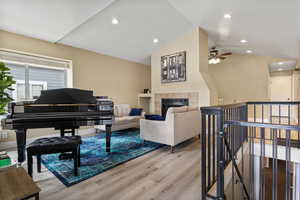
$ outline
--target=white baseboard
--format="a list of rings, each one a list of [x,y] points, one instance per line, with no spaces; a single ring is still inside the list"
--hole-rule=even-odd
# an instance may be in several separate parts
[[[12,148],[17,148],[17,146],[16,141],[9,141],[7,142],[1,142],[0,148],[0,152],[1,151]],[[82,136],[89,135],[95,133],[96,133],[96,129],[94,128],[87,128],[89,129],[83,129],[77,131],[79,132],[75,133]],[[56,134],[45,135],[40,137],[30,138],[26,140],[27,145],[28,144],[39,138],[50,137],[60,136],[60,133],[54,133]]]

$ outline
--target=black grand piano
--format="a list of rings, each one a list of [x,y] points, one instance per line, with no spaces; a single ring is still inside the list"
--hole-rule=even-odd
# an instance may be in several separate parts
[[[41,92],[40,96],[36,101],[18,102],[9,103],[9,115],[1,122],[3,129],[15,130],[17,139],[18,157],[18,162],[21,163],[25,161],[26,133],[27,129],[46,128],[54,128],[60,131],[62,136],[66,133],[72,132],[74,134],[76,129],[82,126],[106,125],[106,151],[110,153],[111,127],[114,119],[113,112],[113,101],[106,99],[100,99],[93,96],[93,91],[82,90],[70,88],[63,88],[65,89],[46,90]]]

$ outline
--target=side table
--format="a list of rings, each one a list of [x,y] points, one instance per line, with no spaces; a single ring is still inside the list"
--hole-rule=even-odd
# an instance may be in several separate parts
[[[33,197],[37,200],[39,200],[39,193],[41,190],[27,173],[24,168],[20,167],[18,168],[9,168],[0,172],[0,199],[3,200],[22,200],[27,199]]]

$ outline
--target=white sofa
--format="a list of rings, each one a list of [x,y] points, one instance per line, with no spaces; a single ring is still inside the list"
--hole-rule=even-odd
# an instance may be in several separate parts
[[[171,150],[172,152],[174,146],[182,142],[199,135],[200,133],[200,112],[199,108],[194,107],[194,108],[190,107],[184,106],[185,107],[169,108],[167,112],[165,121],[157,121],[142,119],[140,121],[140,134],[141,138],[147,141],[151,141],[168,145],[172,146]]]
[[[114,106],[114,111],[115,121],[113,125],[112,126],[112,131],[116,131],[121,130],[132,128],[139,128],[139,123],[140,119],[144,118],[145,113],[144,112],[139,116],[129,116],[131,109],[130,105],[126,104],[118,104]],[[97,126],[95,128],[101,131],[105,131],[105,126]]]

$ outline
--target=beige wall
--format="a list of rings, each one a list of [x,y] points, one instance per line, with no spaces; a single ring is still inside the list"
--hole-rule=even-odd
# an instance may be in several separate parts
[[[208,63],[207,60],[207,54],[208,42],[207,33],[198,28],[178,38],[174,41],[170,43],[153,53],[151,57],[151,73],[152,93],[173,92],[200,92],[200,105],[210,105],[210,91],[207,83],[202,74],[202,72],[206,72]],[[161,56],[172,54],[181,51],[186,51],[186,82],[165,83],[161,83]]]
[[[94,95],[106,95],[112,98],[115,103],[123,103],[130,104],[133,106],[137,106],[137,95],[145,88],[150,88],[151,84],[151,68],[148,66],[100,54],[85,50],[64,45],[51,43],[44,41],[6,32],[0,30],[0,48],[22,51],[37,54],[54,57],[72,60],[73,62],[73,83],[74,87],[84,89],[89,89],[94,91]],[[29,137],[40,136],[42,131],[38,130],[31,130],[29,135]],[[8,140],[14,140],[14,134],[10,134]],[[51,130],[44,130],[43,135],[53,131]]]
[[[208,67],[208,36],[207,32],[206,32],[200,28],[198,29],[199,37],[199,70],[209,89],[210,97],[210,105],[214,105],[218,104],[218,90],[216,86],[215,81],[209,72]]]
[[[244,101],[257,100],[270,100],[269,87],[270,76],[268,68],[268,64],[275,62],[284,61],[288,59],[261,56],[251,55],[247,55],[235,54],[230,56],[219,64],[213,65],[209,65],[209,73],[213,78],[216,84],[219,94],[219,98],[223,98],[225,104]]]
[[[0,48],[4,48],[32,53],[59,58],[69,59],[73,61],[73,84],[75,88],[89,89],[94,90],[94,95],[109,95],[117,103],[127,103],[133,105],[137,105],[137,94],[141,92],[145,88],[150,88],[151,77],[150,72],[151,68],[149,66],[109,56],[104,55],[81,49],[59,44],[52,43],[23,36],[6,32],[0,30]]]

